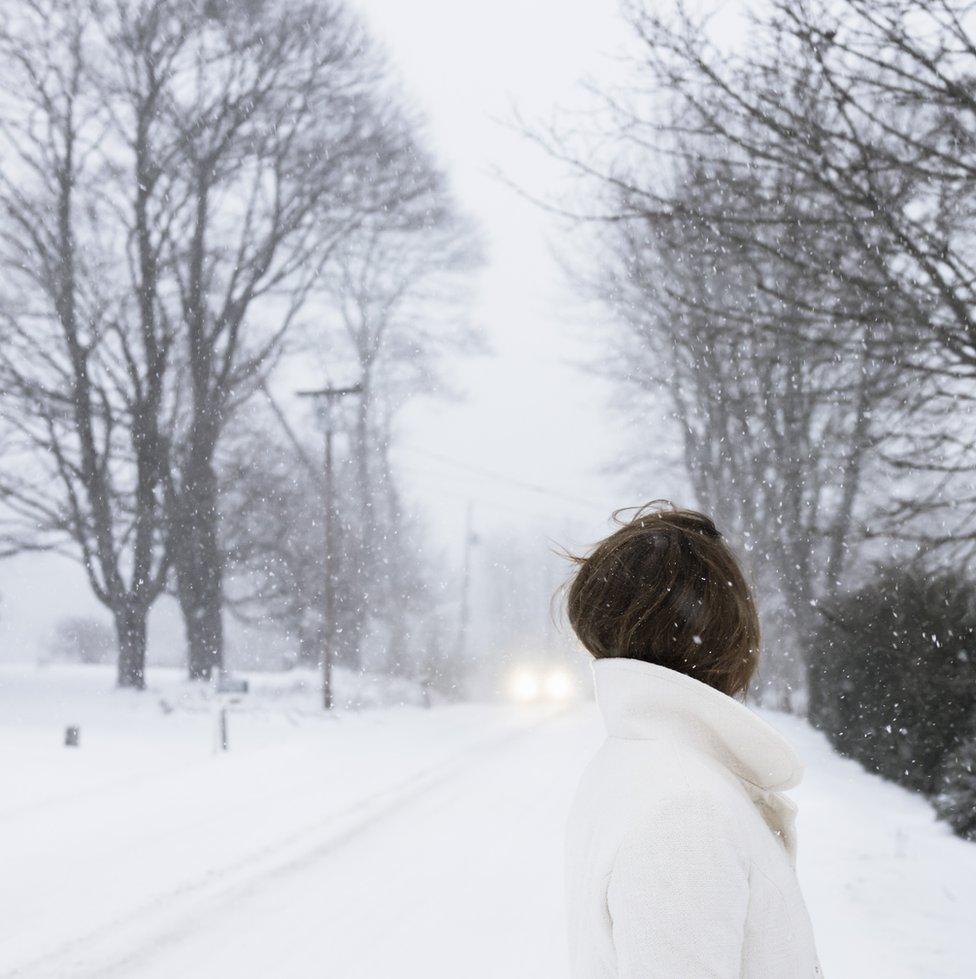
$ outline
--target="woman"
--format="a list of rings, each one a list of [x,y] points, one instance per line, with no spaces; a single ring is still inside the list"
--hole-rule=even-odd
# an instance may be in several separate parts
[[[785,739],[736,699],[744,693],[759,661],[759,627],[754,603],[738,563],[708,516],[653,503],[641,510],[579,562],[567,596],[569,618],[580,641],[593,656],[597,696],[609,737],[584,774],[570,819],[567,846],[568,907],[573,975],[579,979],[698,979],[704,977],[762,979],[806,979],[821,975],[809,920],[795,874],[794,804],[780,792],[799,783],[803,765]]]

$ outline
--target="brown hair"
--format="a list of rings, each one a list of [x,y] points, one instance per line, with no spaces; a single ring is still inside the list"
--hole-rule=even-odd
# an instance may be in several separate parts
[[[623,657],[646,661],[687,674],[731,696],[744,692],[759,662],[760,628],[752,594],[736,559],[709,516],[676,507],[664,500],[640,506],[629,520],[621,519],[622,510],[613,515],[620,527],[585,556],[571,558],[579,566],[568,586],[568,618],[581,643],[596,658]]]

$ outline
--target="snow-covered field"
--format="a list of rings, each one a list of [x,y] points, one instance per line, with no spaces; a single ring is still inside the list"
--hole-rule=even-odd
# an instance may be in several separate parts
[[[0,977],[114,977],[386,979],[393,976],[429,979],[559,979],[566,974],[561,912],[561,826],[578,774],[602,736],[592,703],[558,708],[492,705],[438,707],[390,706],[320,717],[314,686],[303,690],[293,674],[264,677],[230,718],[230,752],[214,753],[215,716],[207,698],[171,672],[153,672],[145,695],[113,690],[109,671],[98,668],[3,666],[0,680]],[[835,756],[820,736],[792,717],[769,718],[797,743],[809,767],[800,790],[800,867],[827,977],[918,979],[973,976],[972,934],[976,904],[976,847],[951,837],[923,801]],[[61,745],[66,724],[81,725],[80,749]],[[382,698],[358,691],[348,699],[378,702]]]

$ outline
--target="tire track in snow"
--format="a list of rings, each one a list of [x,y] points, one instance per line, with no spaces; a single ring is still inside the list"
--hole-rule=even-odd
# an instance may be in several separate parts
[[[143,902],[127,914],[106,923],[25,964],[0,974],[0,979],[108,979],[112,976],[132,977],[133,967],[175,938],[205,926],[206,910],[216,904],[232,903],[235,897],[245,895],[258,883],[264,884],[306,869],[310,863],[323,858],[406,807],[432,789],[439,788],[470,768],[471,764],[532,736],[541,728],[566,715],[571,708],[561,708],[515,730],[480,743],[443,762],[421,770],[338,811],[321,815],[273,842],[257,847],[240,857]]]

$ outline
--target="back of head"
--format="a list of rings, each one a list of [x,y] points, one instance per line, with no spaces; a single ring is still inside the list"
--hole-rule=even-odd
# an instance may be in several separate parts
[[[584,557],[574,558],[578,567],[568,589],[568,617],[583,646],[596,658],[623,657],[645,661],[686,674],[732,696],[744,692],[758,664],[760,631],[752,595],[737,560],[710,518],[700,513],[657,502],[637,509],[628,521],[615,514],[620,527]]]

